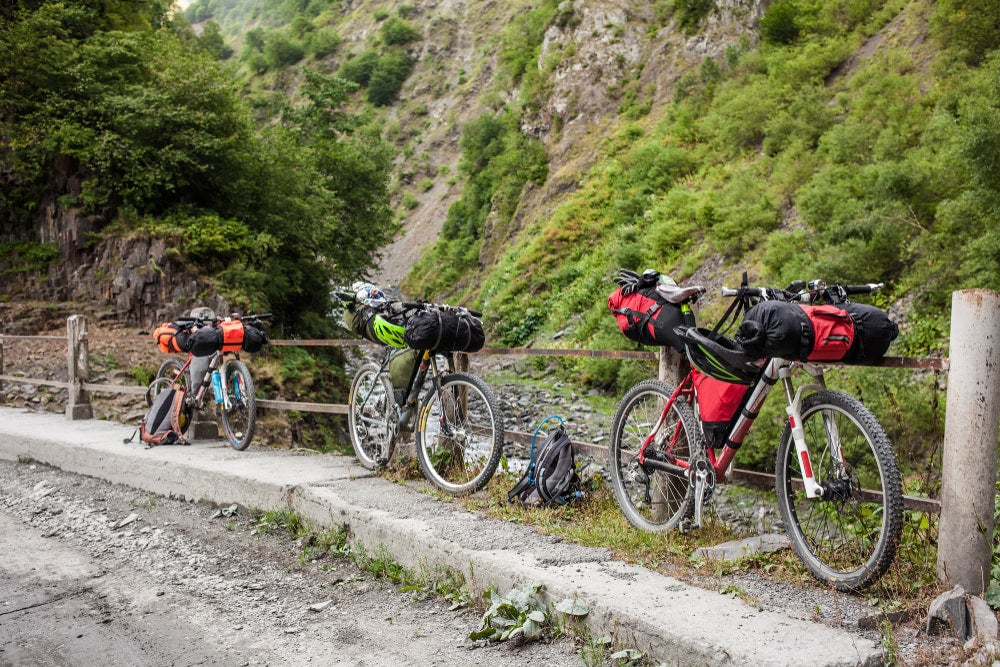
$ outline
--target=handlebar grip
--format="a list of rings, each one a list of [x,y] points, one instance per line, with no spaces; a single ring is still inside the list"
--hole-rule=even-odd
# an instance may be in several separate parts
[[[843,285],[842,288],[846,294],[866,294],[875,292],[880,290],[884,287],[884,283],[868,283],[870,284],[858,285]]]
[[[722,295],[728,297],[734,297],[739,294],[739,290],[732,288],[722,287]]]

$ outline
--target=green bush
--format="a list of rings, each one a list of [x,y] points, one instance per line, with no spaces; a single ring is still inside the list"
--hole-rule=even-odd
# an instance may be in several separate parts
[[[406,54],[400,51],[392,51],[379,57],[373,69],[367,86],[366,99],[376,106],[387,106],[395,100],[412,67],[412,62]]]
[[[299,62],[305,56],[305,50],[300,42],[295,41],[281,33],[276,32],[269,35],[264,46],[264,55],[271,69],[280,69]]]
[[[674,14],[677,20],[679,26],[684,33],[689,35],[697,32],[703,19],[708,15],[715,6],[715,0],[674,0]]]
[[[367,85],[378,62],[379,56],[377,52],[373,50],[367,50],[352,56],[342,64],[338,71],[338,76],[346,80],[351,81],[361,86]]]
[[[801,30],[797,19],[799,12],[797,0],[775,0],[767,9],[759,22],[760,35],[763,41],[774,44],[785,45],[794,43],[799,37]]]
[[[322,58],[335,52],[338,48],[341,42],[341,38],[334,28],[330,26],[326,26],[310,34],[307,41],[307,47],[309,52],[316,58]]]
[[[994,0],[939,0],[932,21],[933,34],[944,44],[957,50],[966,61],[972,64],[978,64],[992,50],[1000,46],[1000,5]]]
[[[398,17],[392,17],[385,21],[380,28],[380,33],[385,44],[390,46],[399,45],[403,45],[419,39],[420,35],[416,29],[403,19]]]

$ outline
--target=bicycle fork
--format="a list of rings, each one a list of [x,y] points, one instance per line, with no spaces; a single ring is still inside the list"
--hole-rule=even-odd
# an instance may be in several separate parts
[[[790,379],[791,367],[786,365],[780,368],[778,373],[786,393],[786,413],[802,476],[802,482],[807,498],[813,499],[826,497],[831,491],[816,481],[811,458],[805,438],[805,433],[802,425],[801,404],[806,392],[825,389],[820,369],[809,370],[810,374],[817,379],[817,383],[803,385],[794,390]],[[822,416],[824,429],[830,449],[831,462],[843,465],[843,458],[838,428],[832,416],[824,412]]]

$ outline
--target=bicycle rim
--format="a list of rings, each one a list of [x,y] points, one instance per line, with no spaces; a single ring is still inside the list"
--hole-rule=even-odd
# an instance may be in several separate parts
[[[471,494],[483,488],[493,476],[502,453],[503,441],[503,420],[496,400],[490,388],[478,377],[462,373],[452,373],[442,378],[439,391],[435,391],[421,404],[415,437],[418,462],[424,474],[436,487],[449,494],[458,496]]]
[[[693,513],[694,495],[690,477],[686,472],[665,472],[639,462],[640,447],[655,427],[673,390],[665,384],[657,381],[644,381],[631,388],[619,403],[612,425],[612,439],[609,455],[610,480],[616,501],[631,524],[646,531],[661,531],[671,529]],[[688,463],[694,453],[700,450],[702,442],[693,413],[681,397],[671,407],[653,442],[646,449],[647,459]]]
[[[243,451],[249,446],[255,430],[256,412],[255,389],[248,368],[242,362],[234,360],[226,363],[223,369],[226,383],[227,398],[231,408],[225,409],[224,404],[220,406],[221,417],[226,437],[232,447],[237,450]]]
[[[843,591],[858,591],[877,581],[892,564],[902,530],[902,499],[901,480],[896,460],[884,430],[869,410],[854,398],[838,392],[823,391],[807,396],[802,405],[802,423],[816,481],[824,487],[826,498],[807,499],[802,484],[801,465],[787,424],[782,434],[776,461],[776,482],[779,508],[795,551],[817,579]],[[844,460],[842,465],[832,457],[831,443],[838,437]]]
[[[365,364],[357,372],[353,381],[348,402],[349,406],[349,429],[352,447],[360,464],[367,469],[373,470],[387,463],[391,457],[395,432],[395,407],[392,387],[390,382],[377,365]]]

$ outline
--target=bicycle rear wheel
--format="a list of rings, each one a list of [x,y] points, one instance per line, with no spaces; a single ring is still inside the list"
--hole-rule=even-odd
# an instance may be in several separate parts
[[[219,405],[224,432],[229,443],[234,449],[241,451],[248,447],[254,434],[256,422],[256,404],[254,384],[248,368],[242,361],[230,360],[224,364],[222,371],[224,377],[229,408],[225,408],[225,403]]]
[[[174,384],[178,385],[188,391],[191,385],[189,375],[189,371],[180,376],[179,373],[184,364],[181,359],[174,357],[168,357],[160,366],[157,371],[154,382],[160,388]],[[147,405],[151,405],[151,400],[152,396],[146,395]]]
[[[391,457],[396,433],[397,417],[392,385],[389,379],[379,366],[372,364],[364,364],[358,370],[353,379],[348,402],[349,406],[349,429],[352,447],[360,464],[367,469],[372,470],[387,464]]]
[[[801,462],[798,458],[788,423],[782,432],[776,460],[776,487],[779,508],[794,550],[816,578],[842,591],[854,592],[866,588],[882,576],[893,561],[902,530],[902,485],[897,463],[884,429],[870,411],[856,399],[840,392],[820,391],[803,399],[801,415],[813,473],[817,482],[823,487],[823,497],[807,499],[802,483]],[[842,456],[834,455],[838,441]]]
[[[670,464],[686,464],[704,447],[701,435],[690,406],[681,398],[674,402],[645,453],[647,463],[639,463],[640,448],[659,420],[673,389],[662,382],[649,380],[634,385],[619,402],[612,424],[612,436],[608,463],[611,486],[617,503],[631,524],[646,531],[662,531],[675,528],[682,520],[691,516],[694,509],[694,488],[687,470],[683,465],[675,465],[671,471],[662,469]],[[665,464],[659,468],[653,467],[655,463]]]
[[[502,454],[503,440],[503,420],[497,401],[488,385],[477,376],[464,373],[450,373],[440,378],[439,391],[432,392],[421,402],[415,434],[417,460],[424,474],[436,487],[449,494],[459,496],[471,494],[483,488],[493,476]]]

